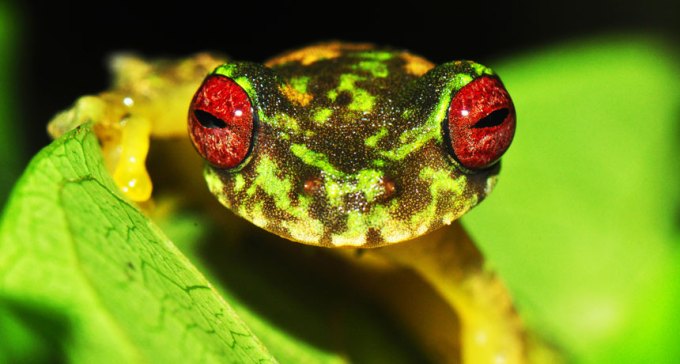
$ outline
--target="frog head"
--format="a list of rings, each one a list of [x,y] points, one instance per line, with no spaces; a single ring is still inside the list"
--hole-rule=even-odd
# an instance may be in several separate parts
[[[477,204],[493,189],[500,166],[499,159],[510,145],[515,129],[515,110],[509,95],[493,70],[471,61],[456,61],[436,66],[412,53],[362,44],[328,43],[308,47],[281,55],[265,63],[229,62],[216,68],[204,81],[195,95],[189,110],[189,133],[196,149],[208,163],[205,174],[209,188],[222,204],[256,225],[293,241],[322,246],[376,247],[412,239],[449,224]]]

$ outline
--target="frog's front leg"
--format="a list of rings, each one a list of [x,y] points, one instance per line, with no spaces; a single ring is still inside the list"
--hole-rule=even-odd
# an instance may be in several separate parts
[[[433,286],[455,311],[459,316],[461,324],[461,355],[463,363],[524,363],[529,361],[526,332],[520,319],[515,310],[510,296],[503,284],[495,274],[484,267],[484,258],[463,229],[458,223],[454,223],[451,228],[446,228],[407,242],[383,248],[368,250],[364,255],[380,258],[411,269]]]
[[[151,198],[152,184],[145,165],[150,138],[186,137],[186,111],[193,94],[205,75],[218,65],[222,63],[223,59],[207,54],[199,54],[179,61],[146,61],[133,56],[123,55],[114,57],[110,63],[115,77],[112,88],[97,95],[90,95],[79,98],[73,106],[57,115],[48,125],[48,131],[52,137],[56,138],[83,123],[92,122],[95,131],[101,143],[105,163],[114,180],[124,194],[133,201],[142,202]]]

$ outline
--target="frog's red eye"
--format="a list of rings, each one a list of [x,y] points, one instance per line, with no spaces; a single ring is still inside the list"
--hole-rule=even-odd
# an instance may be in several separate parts
[[[254,129],[254,115],[250,100],[244,89],[231,79],[221,75],[212,75],[207,77],[196,93],[190,106],[188,126],[190,136],[194,146],[203,158],[216,167],[227,169],[237,167],[245,160],[251,148]]]
[[[488,167],[497,162],[510,145],[514,135],[516,122],[515,111],[511,98],[500,81],[496,78],[484,76],[476,79],[460,89],[452,99],[449,109],[448,120],[445,124],[455,159],[463,166],[470,169],[480,169]]]

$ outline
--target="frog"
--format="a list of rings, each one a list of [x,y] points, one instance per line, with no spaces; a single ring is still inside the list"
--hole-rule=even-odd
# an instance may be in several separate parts
[[[458,218],[487,197],[497,184],[501,157],[511,145],[516,126],[516,112],[509,93],[494,70],[470,60],[454,61],[437,65],[408,51],[365,43],[324,42],[286,52],[260,64],[205,53],[177,61],[145,61],[132,55],[117,56],[112,62],[116,77],[113,88],[98,95],[81,97],[72,108],[57,115],[47,127],[54,138],[89,120],[96,120],[93,127],[101,142],[105,162],[124,195],[142,205],[151,199],[152,183],[144,164],[151,139],[171,136],[187,138],[205,163],[204,180],[213,196],[236,215],[291,242],[332,249],[354,264],[393,264],[417,272],[444,298],[461,320],[460,355],[446,361],[473,363],[527,363],[538,345],[533,343],[500,278],[486,266],[483,256],[458,222]]]
[[[510,96],[491,69],[471,61],[455,61],[434,68],[425,60],[409,53],[364,45],[337,43],[298,50],[275,58],[262,65],[232,62],[219,66],[206,78],[193,99],[189,114],[189,133],[196,149],[208,163],[205,176],[211,191],[225,206],[256,225],[293,241],[319,246],[371,248],[410,240],[449,224],[479,202],[493,189],[499,169],[498,161],[510,144],[515,131],[515,110]]]

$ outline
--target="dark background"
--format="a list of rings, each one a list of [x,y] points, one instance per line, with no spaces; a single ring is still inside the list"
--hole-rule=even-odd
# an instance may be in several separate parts
[[[166,3],[155,7],[135,1],[110,2],[90,1],[16,2],[23,23],[20,60],[19,121],[26,124],[29,156],[48,143],[45,125],[54,113],[69,106],[80,95],[99,92],[108,86],[108,73],[105,66],[106,57],[115,51],[132,51],[147,56],[181,56],[204,50],[218,51],[237,59],[261,61],[282,51],[316,41],[332,39],[373,42],[408,49],[438,63],[455,59],[473,59],[485,63],[502,56],[585,36],[607,33],[651,32],[677,41],[680,30],[680,8],[677,1],[661,0],[626,2],[612,0],[596,2],[592,1],[469,2],[440,2],[417,0],[401,6],[394,1],[329,1],[301,2],[279,1],[272,3],[227,0],[213,3],[190,1]]]

